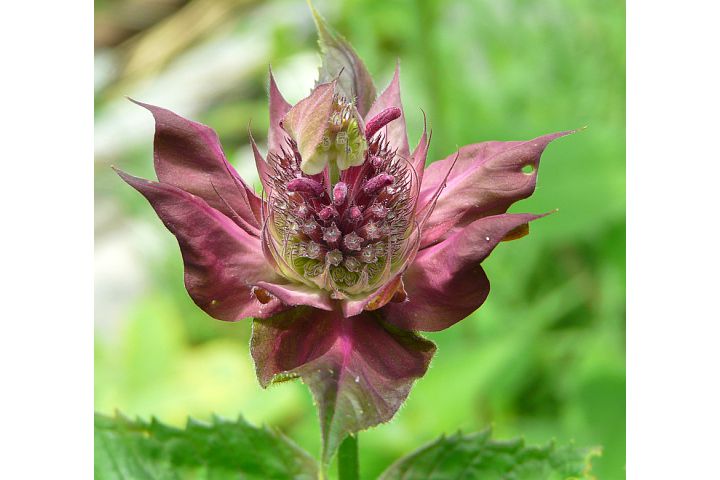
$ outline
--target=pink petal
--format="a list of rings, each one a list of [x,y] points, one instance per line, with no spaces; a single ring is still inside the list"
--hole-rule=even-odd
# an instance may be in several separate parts
[[[266,193],[271,191],[271,179],[272,169],[260,152],[254,139],[250,132],[249,136],[256,166],[263,188]]]
[[[208,314],[219,320],[234,321],[249,317],[264,317],[275,314],[287,308],[279,299],[273,298],[263,303],[253,294],[253,286],[261,282],[283,282],[264,258],[259,239],[247,233],[223,214],[210,206],[204,200],[170,184],[144,180],[116,170],[122,178],[147,198],[164,224],[177,238],[185,264],[185,284],[188,292],[195,303]]]
[[[391,330],[382,326],[370,313],[346,319],[337,312],[328,312],[303,308],[297,308],[274,317],[254,322],[251,349],[260,383],[265,387],[273,381],[298,376],[309,386],[319,407],[323,442],[323,462],[328,461],[346,435],[388,421],[393,416],[407,396],[414,380],[424,375],[436,347],[432,343],[412,333]]]
[[[531,195],[535,187],[540,157],[547,145],[553,140],[574,132],[568,131],[543,136],[526,142],[488,142],[470,145],[461,148],[456,163],[449,176],[446,187],[442,191],[434,208],[423,228],[421,249],[438,242],[465,226],[482,217],[504,212],[515,202]],[[443,160],[433,163],[425,171],[418,204],[420,209],[426,207],[442,183],[456,155],[455,153]],[[533,167],[530,173],[522,172],[525,166]]]
[[[287,135],[280,125],[282,120],[291,108],[291,106],[284,98],[278,88],[271,70],[269,71],[269,108],[270,118],[268,136],[268,152],[278,152],[285,143],[285,139]]]
[[[437,244],[420,251],[403,277],[408,298],[405,303],[388,303],[379,310],[386,321],[402,329],[417,331],[437,331],[445,329],[466,317],[482,305],[489,292],[489,282],[480,264],[504,237],[543,215],[519,214],[502,214],[479,219]]]
[[[212,207],[223,213],[253,236],[259,236],[261,201],[250,187],[246,185],[226,159],[216,133],[209,127],[183,118],[166,109],[134,101],[137,104],[149,110],[155,118],[156,126],[154,145],[154,166],[159,181],[179,188],[202,198]]]

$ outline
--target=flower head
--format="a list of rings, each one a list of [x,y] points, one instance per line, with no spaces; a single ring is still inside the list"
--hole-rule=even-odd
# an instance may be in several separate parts
[[[399,107],[389,107],[363,125],[363,121],[353,104],[337,93],[329,96],[326,92],[336,89],[335,83],[318,86],[310,97],[288,111],[280,125],[288,129],[285,144],[267,156],[267,217],[263,220],[265,245],[281,273],[287,278],[314,289],[320,289],[349,309],[350,302],[368,298],[402,271],[417,249],[419,238],[418,226],[414,214],[418,191],[418,181],[414,169],[407,159],[397,155],[379,129],[400,115]],[[321,142],[305,155],[312,160],[306,161],[297,144],[307,134],[301,129],[286,127],[291,123],[288,119],[293,119],[293,124],[308,124],[324,133]],[[304,109],[304,103],[321,104],[316,97],[325,98],[331,109],[316,108],[305,115],[316,116],[319,110],[332,112],[321,122],[303,119],[296,111]]]
[[[414,332],[442,330],[463,319],[485,302],[490,284],[480,264],[501,241],[525,235],[528,223],[539,215],[505,213],[512,203],[533,193],[541,153],[552,140],[571,132],[556,133],[521,142],[487,142],[469,145],[425,168],[430,135],[424,131],[414,151],[409,151],[397,69],[389,86],[377,98],[370,74],[347,42],[330,30],[315,12],[324,57],[319,82],[309,96],[292,106],[285,101],[270,74],[270,125],[267,156],[251,141],[263,188],[262,196],[248,186],[227,161],[216,134],[209,128],[157,107],[140,103],[155,116],[155,168],[159,182],[143,180],[119,171],[120,176],[147,198],[168,229],[177,237],[185,265],[185,286],[196,304],[214,318],[231,321],[254,317],[252,352],[261,386],[276,380],[299,376],[311,388],[320,409],[326,461],[345,435],[390,420],[407,396],[414,380],[424,375],[436,347]]]

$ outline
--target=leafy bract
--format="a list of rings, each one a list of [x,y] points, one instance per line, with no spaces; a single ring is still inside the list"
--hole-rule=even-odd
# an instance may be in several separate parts
[[[95,480],[137,480],[211,479],[215,480],[236,479],[248,480],[287,479],[315,480],[318,476],[316,461],[307,453],[282,434],[266,427],[258,429],[241,419],[230,421],[214,417],[211,423],[204,423],[189,418],[185,430],[165,425],[154,419],[148,422],[139,419],[131,420],[119,414],[112,417],[95,414]]]
[[[254,319],[251,349],[261,386],[299,376],[312,392],[318,407],[323,444],[322,464],[327,466],[345,436],[390,420],[408,396],[414,381],[424,375],[435,351],[435,345],[411,332],[405,332],[383,324],[367,312],[345,319],[340,313],[301,308],[297,308],[268,319]]]
[[[358,111],[363,117],[367,114],[376,97],[376,90],[371,76],[363,62],[351,46],[349,42],[331,28],[314,8],[310,5],[319,35],[319,45],[321,49],[322,64],[320,68],[319,84],[330,82],[337,78],[338,82],[338,90],[349,99],[355,98]]]

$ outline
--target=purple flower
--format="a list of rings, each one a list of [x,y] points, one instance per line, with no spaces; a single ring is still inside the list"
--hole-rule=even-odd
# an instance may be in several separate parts
[[[480,264],[500,241],[525,235],[528,223],[540,215],[505,213],[511,204],[533,193],[541,153],[552,140],[571,132],[556,133],[521,142],[487,142],[469,145],[425,168],[429,137],[425,130],[414,150],[410,152],[400,94],[398,68],[388,88],[378,96],[365,66],[345,40],[335,34],[316,15],[324,54],[320,82],[307,97],[291,107],[284,99],[270,74],[270,124],[267,156],[251,141],[263,188],[259,197],[228,164],[215,131],[161,108],[139,103],[155,117],[154,165],[159,182],[143,180],[118,171],[121,177],[146,197],[169,230],[177,237],[185,266],[185,285],[194,302],[212,317],[229,322],[254,317],[251,351],[261,385],[298,376],[310,387],[319,406],[326,462],[346,435],[389,420],[406,398],[414,380],[425,374],[436,346],[414,332],[443,330],[469,315],[486,300],[490,284]]]

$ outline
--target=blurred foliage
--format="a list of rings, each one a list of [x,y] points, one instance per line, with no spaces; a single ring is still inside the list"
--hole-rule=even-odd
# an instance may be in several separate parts
[[[625,477],[625,72],[624,5],[623,1],[553,0],[417,0],[314,1],[317,8],[354,45],[383,89],[398,58],[411,144],[420,136],[423,108],[433,132],[430,160],[448,156],[459,145],[487,140],[525,140],[544,133],[589,125],[587,130],[553,143],[544,154],[536,194],[511,211],[543,212],[558,208],[559,212],[533,224],[530,236],[500,246],[484,264],[493,285],[489,299],[479,311],[447,331],[428,335],[439,347],[427,376],[417,383],[395,420],[360,435],[362,478],[374,478],[395,459],[446,432],[480,430],[492,424],[498,439],[523,435],[530,443],[563,442],[603,446],[603,455],[592,463],[599,480]],[[230,158],[242,175],[254,182],[252,156],[246,145],[249,123],[256,139],[262,144],[267,126],[266,82],[269,63],[289,101],[299,101],[313,84],[319,60],[312,17],[304,1],[198,0],[102,0],[96,2],[96,322],[95,390],[97,411],[109,414],[116,409],[182,426],[188,415],[208,420],[213,412],[233,419],[240,413],[253,423],[274,425],[308,451],[319,452],[319,427],[310,396],[303,385],[291,381],[263,391],[256,382],[248,350],[249,322],[231,324],[214,321],[196,308],[183,289],[181,260],[176,243],[141,197],[118,179],[108,166],[113,163],[134,174],[152,178],[152,122],[148,114],[124,99],[125,95],[166,107],[216,128]]]

